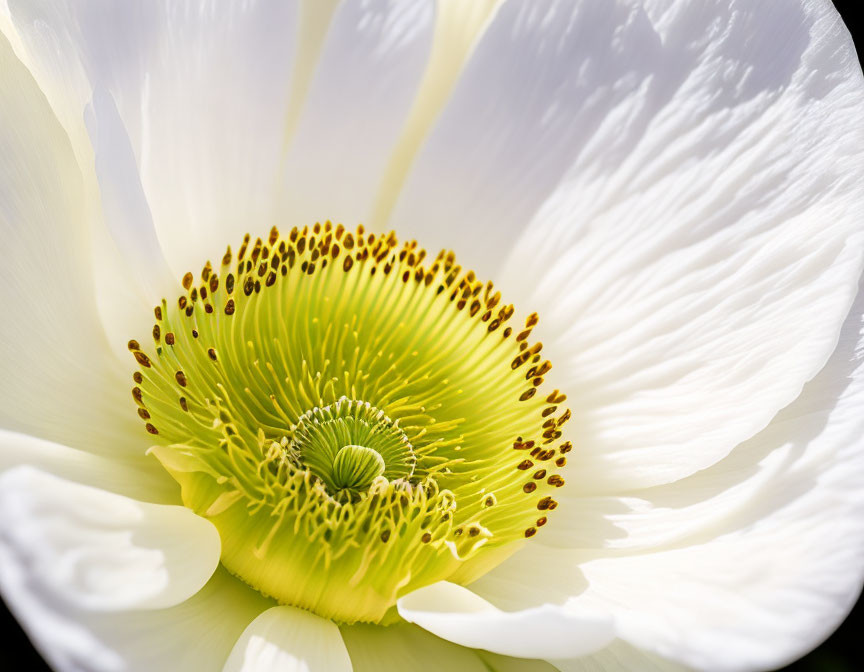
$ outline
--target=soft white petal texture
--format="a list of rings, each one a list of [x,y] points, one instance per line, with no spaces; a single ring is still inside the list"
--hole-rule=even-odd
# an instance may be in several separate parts
[[[566,391],[573,414],[572,472],[581,491],[612,492],[670,482],[709,466],[762,428],[826,362],[852,300],[861,266],[864,186],[858,177],[864,168],[864,86],[852,43],[830,2],[818,1],[667,3],[589,0],[582,2],[507,2],[496,14],[416,162],[390,224],[429,245],[453,247],[464,262],[496,280],[518,307],[541,314],[537,334],[552,362],[554,383]]]
[[[23,589],[46,595],[73,608],[100,611],[165,608],[181,602],[197,592],[211,576],[219,561],[220,541],[215,526],[184,507],[145,503],[89,486],[71,482],[28,466],[19,466],[5,472],[0,478],[0,536],[5,574],[22,585],[11,590]]]
[[[137,161],[140,177],[162,248],[178,278],[189,267],[202,265],[201,254],[211,254],[252,222],[269,223],[275,201],[279,167],[284,151],[284,127],[296,39],[297,2],[254,1],[224,5],[203,0],[178,2],[107,2],[100,0],[69,2],[59,1],[42,3],[10,2],[12,18],[53,99],[63,111],[58,113],[81,137],[83,109],[95,89],[104,88],[112,95]]]
[[[132,384],[123,374],[124,370],[108,347],[95,304],[83,184],[69,141],[31,75],[13,55],[5,38],[0,34],[0,93],[4,102],[0,111],[0,230],[3,240],[5,261],[0,270],[0,299],[5,313],[0,328],[0,358],[3,362],[1,428],[18,430],[94,452],[116,453],[132,450],[142,455],[147,445],[134,416],[127,392]]]
[[[443,669],[459,672],[554,672],[554,668],[544,661],[510,658],[475,649],[462,647],[437,637],[414,625],[399,623],[387,627],[365,624],[340,627],[341,632],[350,657],[354,672],[437,672]]]
[[[459,0],[438,0],[435,4],[435,24],[429,60],[412,107],[380,183],[374,213],[369,223],[374,227],[382,227],[389,217],[403,185],[408,170],[431,127],[440,114],[462,72],[465,62],[496,9],[501,5],[503,0],[473,0],[466,2]]]
[[[351,662],[337,626],[332,622],[301,609],[285,606],[277,606],[269,609],[256,618],[246,629],[235,645],[224,667],[222,672],[269,672],[277,670],[281,672],[352,672]]]
[[[434,25],[432,0],[346,0],[337,8],[324,44],[320,61],[286,160],[283,188],[286,195],[285,214],[290,222],[301,225],[327,220],[343,221],[350,226],[369,221],[380,180],[411,105],[428,59]]]
[[[512,612],[503,611],[467,588],[444,581],[421,588],[400,599],[397,604],[400,615],[408,622],[417,624],[435,635],[466,647],[480,648],[504,655],[531,658],[562,658],[583,655],[600,649],[614,638],[612,621],[604,612],[562,608],[543,604]]]
[[[837,350],[820,374],[806,385],[800,397],[776,417],[769,426],[711,468],[676,483],[644,490],[623,498],[588,499],[584,510],[578,496],[561,505],[541,538],[471,585],[472,590],[503,609],[523,609],[546,600],[614,615],[617,636],[638,647],[700,669],[733,670],[765,669],[781,666],[816,646],[840,623],[854,603],[864,576],[864,414],[864,295],[860,293],[844,326]],[[576,517],[561,529],[554,519]],[[550,570],[539,575],[529,569],[541,566]],[[550,544],[582,548],[550,548]]]
[[[104,613],[86,612],[68,609],[44,596],[26,591],[3,592],[9,606],[24,626],[43,656],[60,672],[183,672],[221,669],[233,645],[249,622],[273,604],[220,568],[198,593],[179,605],[167,609]]]
[[[119,459],[100,456],[27,435],[0,429],[0,473],[16,466],[29,465],[71,481],[89,485],[137,499],[159,503],[180,503],[179,490],[176,482],[168,476],[155,458],[147,456],[136,458]]]

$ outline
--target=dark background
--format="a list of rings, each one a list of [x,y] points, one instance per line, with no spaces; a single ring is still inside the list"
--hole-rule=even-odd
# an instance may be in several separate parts
[[[864,668],[864,658],[861,654],[861,623],[864,618],[864,600],[860,600],[851,615],[829,640],[803,659],[786,668],[784,672],[853,672]],[[0,601],[0,656],[19,670],[26,670],[30,672],[51,672],[32,647],[20,627]],[[862,9],[862,0],[834,0],[835,5],[842,15],[855,40],[860,61],[864,62],[864,21],[854,15],[854,8]]]

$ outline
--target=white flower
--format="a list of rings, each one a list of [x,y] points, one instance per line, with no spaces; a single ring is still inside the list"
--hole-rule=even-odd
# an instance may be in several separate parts
[[[864,84],[849,36],[828,0],[672,3],[661,0],[483,1],[129,2],[0,2],[0,223],[2,227],[0,463],[0,589],[44,657],[58,670],[416,670],[768,669],[801,656],[830,634],[854,603],[864,574],[864,294],[856,299],[864,252]],[[180,292],[176,279],[242,238],[326,220],[417,239],[427,250],[449,249],[525,313],[537,310],[553,383],[568,394],[570,452],[556,511],[535,539],[517,541],[472,580],[434,580],[383,604],[396,625],[344,624],[268,598],[226,572],[256,583],[232,554],[250,551],[241,525],[231,538],[219,516],[240,497],[227,491],[206,511],[190,509],[189,452],[156,451],[185,491],[147,450],[154,442],[134,416],[127,340],[151,332],[154,303]],[[335,482],[346,499],[388,483],[380,453],[351,444]],[[309,561],[308,571],[283,577],[289,594],[305,581],[329,579],[326,567]],[[464,528],[494,546],[496,529]],[[283,460],[303,461],[285,439]],[[448,536],[456,559],[464,547]]]

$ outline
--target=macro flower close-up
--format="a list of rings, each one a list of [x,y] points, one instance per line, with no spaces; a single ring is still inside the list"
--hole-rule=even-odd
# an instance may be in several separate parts
[[[243,0],[0,0],[0,363],[0,595],[42,658],[59,672],[242,672],[767,670],[789,665],[822,643],[848,617],[864,582],[864,109],[864,81],[851,36],[829,0]]]

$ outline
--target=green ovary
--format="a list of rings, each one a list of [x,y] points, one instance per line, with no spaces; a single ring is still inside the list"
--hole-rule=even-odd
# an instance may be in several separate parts
[[[536,315],[517,333],[507,325],[514,308],[500,305],[500,294],[456,265],[453,255],[442,253],[424,267],[425,253],[413,243],[399,246],[394,235],[377,236],[326,224],[280,236],[274,228],[267,241],[244,242],[235,258],[229,247],[217,272],[208,262],[197,282],[187,273],[179,301],[156,307],[155,355],[147,355],[134,340],[129,345],[139,364],[132,396],[157,445],[151,450],[180,485],[184,504],[211,521],[221,533],[223,566],[263,594],[341,622],[390,622],[398,596],[441,579],[465,583],[485,573],[537,532],[557,503],[550,494],[565,482],[558,473],[570,448],[560,429],[571,414],[561,406],[565,395],[537,391],[552,364],[540,358],[540,344],[527,344]]]

